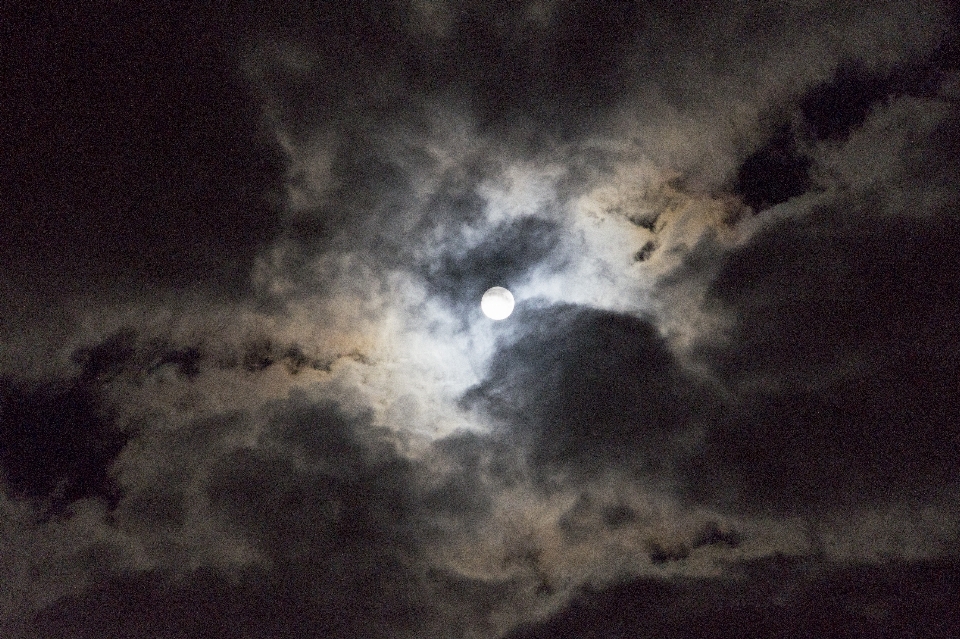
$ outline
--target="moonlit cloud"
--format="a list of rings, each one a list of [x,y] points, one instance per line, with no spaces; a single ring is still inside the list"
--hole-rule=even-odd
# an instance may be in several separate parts
[[[669,2],[419,2],[267,3],[252,12],[201,11],[186,32],[175,11],[110,9],[101,21],[76,11],[62,29],[22,15],[23,72],[8,86],[24,129],[5,155],[1,230],[20,244],[2,252],[0,329],[0,635],[17,638],[105,636],[526,638],[596,634],[786,636],[831,630],[870,637],[893,627],[947,637],[957,570],[960,365],[956,271],[960,265],[956,15],[945,3],[873,2],[853,8],[821,2],[736,4],[686,11]],[[510,317],[494,323],[480,313],[480,296],[493,285],[509,288],[517,303]]]

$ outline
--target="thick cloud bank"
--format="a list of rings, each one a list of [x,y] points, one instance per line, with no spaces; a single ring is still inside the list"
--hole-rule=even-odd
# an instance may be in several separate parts
[[[2,80],[15,112],[4,122],[0,230],[0,635],[7,637],[412,637],[514,639],[554,636],[950,636],[957,624],[960,436],[960,67],[957,14],[947,3],[880,1],[851,6],[819,2],[687,4],[621,1],[271,3],[179,13],[173,8],[53,8],[11,16],[12,71]],[[494,323],[481,314],[479,298],[491,286],[509,287],[517,304],[510,318]]]

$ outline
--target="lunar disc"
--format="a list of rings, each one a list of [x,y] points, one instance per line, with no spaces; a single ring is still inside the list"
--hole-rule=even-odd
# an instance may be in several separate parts
[[[511,314],[515,304],[513,296],[506,288],[496,286],[487,290],[482,297],[481,302],[481,309],[488,318],[495,320],[501,320],[506,318]]]

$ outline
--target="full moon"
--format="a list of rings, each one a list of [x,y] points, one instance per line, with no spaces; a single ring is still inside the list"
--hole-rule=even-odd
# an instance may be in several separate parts
[[[496,286],[487,290],[482,297],[481,302],[481,309],[488,318],[495,320],[501,320],[506,318],[511,314],[515,304],[513,296],[510,291],[502,287]]]

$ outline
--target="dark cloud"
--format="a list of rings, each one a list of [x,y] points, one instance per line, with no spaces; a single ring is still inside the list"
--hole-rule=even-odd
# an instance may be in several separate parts
[[[424,2],[412,7],[379,3],[352,2],[306,8],[299,12],[300,23],[283,35],[308,44],[309,52],[318,59],[317,73],[292,83],[282,73],[269,74],[266,80],[282,101],[286,124],[297,134],[305,124],[339,121],[350,111],[391,116],[401,112],[409,98],[457,94],[475,115],[483,128],[509,138],[540,142],[581,135],[578,129],[595,118],[595,110],[606,108],[630,89],[633,72],[626,58],[644,22],[637,4],[625,1],[544,3],[540,5],[499,1],[453,5],[445,2]]]
[[[550,620],[506,635],[512,639],[530,639],[563,636],[594,637],[740,637],[745,636],[807,637],[811,636],[896,637],[918,635],[943,638],[951,637],[959,620],[956,589],[960,573],[955,563],[914,563],[881,567],[824,565],[787,558],[777,558],[746,565],[738,579],[687,580],[672,584],[653,579],[636,579],[602,590],[587,591]]]
[[[857,211],[825,210],[804,220],[789,220],[756,237],[749,245],[729,256],[710,287],[710,299],[736,316],[730,347],[710,350],[707,355],[718,373],[742,390],[709,436],[713,463],[698,464],[696,485],[705,486],[728,480],[743,481],[743,497],[756,507],[791,508],[823,505],[867,498],[879,499],[904,490],[923,491],[923,486],[949,481],[960,458],[960,398],[956,382],[960,373],[957,327],[959,290],[952,274],[960,264],[960,236],[955,222],[912,218],[853,218]],[[704,469],[718,469],[722,476],[703,483]]]
[[[157,572],[117,577],[102,585],[64,598],[38,614],[31,624],[31,637],[65,639],[156,636],[183,638],[237,639],[252,636],[301,636],[305,633],[336,639],[374,639],[401,636],[419,636],[416,630],[432,626],[433,637],[469,632],[501,606],[510,604],[518,585],[512,583],[493,584],[438,572],[427,575],[419,588],[435,597],[429,600],[414,594],[414,577],[405,571],[405,566],[379,556],[374,565],[352,563],[357,558],[343,555],[327,564],[306,563],[247,569],[228,576],[212,570],[198,570],[186,578],[175,579]],[[441,608],[442,600],[450,598],[455,593],[455,615]]]
[[[227,523],[229,533],[251,542],[261,561],[225,572],[203,569],[181,573],[172,569],[110,575],[80,594],[67,596],[38,612],[31,625],[31,637],[144,636],[154,634],[173,637],[242,637],[254,634],[341,637],[381,637],[414,636],[418,630],[461,624],[473,625],[512,589],[442,571],[428,570],[420,564],[424,544],[435,538],[431,523],[440,515],[459,517],[466,510],[482,510],[476,485],[467,487],[465,478],[476,477],[476,469],[465,468],[438,487],[421,493],[415,467],[386,442],[378,443],[368,414],[352,414],[333,402],[313,402],[301,393],[267,407],[270,427],[256,448],[240,448],[216,458],[206,472],[205,498],[209,504],[208,516]],[[134,516],[156,527],[174,527],[185,511],[169,499],[177,491],[164,480],[126,504],[124,516]],[[246,414],[205,421],[194,428],[190,454],[200,460],[209,457],[198,449],[229,428],[227,423],[250,420]],[[196,497],[185,491],[178,497],[186,508],[197,508]],[[448,442],[442,448],[461,448],[471,455],[477,448]]]
[[[180,485],[180,478],[171,473],[153,479],[150,485],[142,488],[134,494],[128,495],[125,507],[136,516],[136,524],[144,529],[155,531],[159,530],[173,532],[185,525],[188,514],[188,505],[185,501]],[[217,422],[207,422],[203,425],[210,427],[218,426]]]
[[[409,196],[411,176],[404,173],[403,169],[373,146],[373,141],[359,136],[350,140],[348,146],[339,152],[331,169],[331,179],[337,185],[328,198],[317,209],[293,219],[290,227],[294,239],[309,246],[311,253],[321,251],[335,242],[342,231],[362,228],[380,211],[382,206],[400,208]]]
[[[651,240],[644,243],[640,250],[634,255],[634,260],[640,262],[645,261],[650,258],[657,248],[657,243]]]
[[[811,151],[818,142],[837,144],[846,141],[852,133],[860,129],[872,114],[904,96],[934,99],[947,69],[958,69],[956,38],[950,33],[928,56],[907,58],[890,67],[875,67],[856,57],[840,61],[830,78],[809,88],[798,97],[795,110],[780,106],[766,117],[775,123],[772,133],[738,167],[732,186],[733,192],[755,211],[760,211],[808,192],[813,184],[812,173],[814,162]],[[930,155],[937,158],[948,158],[950,154],[935,152]]]
[[[467,8],[456,23],[453,47],[458,59],[457,78],[465,72],[472,81],[474,100],[482,119],[497,122],[507,118],[532,119],[555,135],[565,136],[578,135],[575,126],[587,115],[614,102],[630,88],[630,70],[624,58],[642,24],[641,10],[636,3],[619,0],[605,0],[601,2],[574,2],[553,4],[546,8],[549,26],[539,26],[528,5],[507,2],[478,4]]]
[[[692,552],[700,548],[715,546],[723,546],[736,549],[741,543],[741,536],[736,530],[728,529],[722,529],[716,521],[708,521],[696,534],[691,540],[675,538],[667,540],[658,538],[650,538],[647,543],[647,548],[651,562],[656,565],[664,564],[670,562],[680,562],[689,558]]]
[[[599,503],[596,498],[584,494],[579,496],[577,500],[562,516],[558,522],[558,526],[563,534],[572,540],[579,541],[585,541],[596,535],[599,529],[617,529],[629,526],[637,521],[641,516],[632,507],[622,502],[604,503]]]
[[[709,419],[716,408],[715,398],[683,372],[654,326],[643,318],[575,306],[558,306],[542,308],[520,308],[515,314],[519,332],[494,355],[486,379],[463,398],[466,403],[481,406],[503,424],[507,436],[525,445],[530,459],[547,466],[572,467],[587,473],[601,473],[616,467],[640,473],[667,471],[672,463],[684,455],[681,439],[690,430]]]
[[[944,73],[960,68],[960,57],[956,33],[948,33],[936,48],[927,56],[905,60],[889,69],[870,69],[859,59],[841,61],[830,80],[810,88],[799,100],[802,134],[813,140],[835,142],[844,140],[854,131],[863,125],[874,109],[878,108],[901,96],[936,97]]]
[[[473,519],[488,513],[491,506],[491,494],[480,486],[484,480],[491,480],[502,487],[516,486],[521,479],[515,460],[507,445],[493,438],[473,433],[457,433],[439,440],[432,445],[432,451],[442,459],[447,460],[455,470],[438,485],[426,491],[420,501],[425,508],[440,514],[450,513],[459,518]]]
[[[957,625],[956,476],[960,455],[960,284],[957,11],[937,2],[716,4],[610,1],[376,2],[349,0],[195,9],[125,6],[20,9],[10,22],[4,94],[13,97],[0,144],[0,471],[0,635],[15,637],[409,637],[947,635]],[[510,319],[490,324],[476,307],[483,290],[497,284],[515,289],[519,303]]]
[[[738,546],[741,542],[741,535],[735,530],[728,530],[721,528],[717,522],[710,521],[706,524],[703,529],[699,532],[692,545],[695,548],[706,546],[719,545],[724,545],[732,547]]]
[[[342,357],[361,362],[367,360],[362,354],[355,352],[332,355],[308,354],[304,347],[295,342],[282,342],[264,335],[247,335],[234,343],[209,344],[197,339],[192,343],[178,343],[167,337],[147,337],[128,327],[109,335],[99,343],[78,348],[71,354],[71,361],[77,368],[77,383],[85,387],[108,384],[122,376],[140,385],[149,378],[162,379],[168,371],[187,381],[194,381],[203,371],[222,371],[238,369],[251,373],[258,373],[279,365],[292,376],[304,370],[330,371],[333,364]]]
[[[87,383],[105,382],[115,377],[129,367],[136,353],[136,331],[127,327],[109,336],[100,343],[93,346],[75,350],[71,358],[74,363],[80,366],[80,378]]]
[[[398,626],[413,625],[416,615],[425,613],[426,606],[387,596],[379,580],[365,582],[349,564],[328,566],[326,572],[313,565],[275,567],[271,570],[250,569],[230,578],[214,571],[202,570],[185,579],[173,581],[166,575],[153,573],[114,579],[109,583],[76,596],[67,597],[38,615],[33,625],[31,636],[69,638],[162,636],[183,638],[200,636],[221,639],[243,638],[255,633],[276,636],[295,636],[304,633],[335,638],[359,637],[372,638],[396,636]],[[402,574],[402,567],[380,558],[378,568],[385,582]]]
[[[806,131],[813,139],[836,141],[846,138],[850,132],[864,123],[872,108],[898,93],[893,85],[891,74],[872,72],[856,62],[844,62],[839,66],[830,82],[812,88],[800,101],[800,109]]]
[[[191,379],[200,373],[203,356],[202,351],[197,347],[193,346],[165,348],[163,344],[156,344],[160,353],[153,366],[148,372],[154,372],[166,366],[174,367],[179,375]]]

